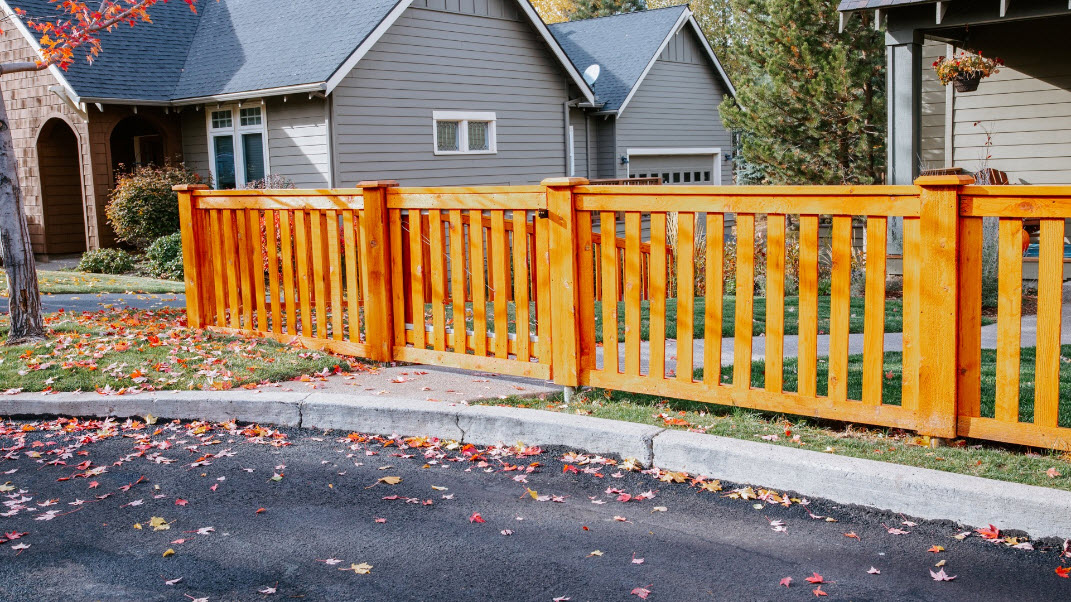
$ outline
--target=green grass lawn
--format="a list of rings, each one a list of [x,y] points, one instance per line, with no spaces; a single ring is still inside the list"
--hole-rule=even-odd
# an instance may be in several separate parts
[[[143,388],[153,390],[224,390],[243,386],[255,388],[258,383],[286,381],[306,375],[352,369],[350,362],[331,355],[264,339],[228,336],[185,329],[185,311],[176,309],[144,310],[112,309],[88,314],[55,313],[44,316],[51,339],[41,344],[0,347],[0,391],[11,389],[30,391],[93,391],[98,389]],[[0,319],[0,341],[8,335],[6,316]]]
[[[37,271],[41,293],[46,294],[139,293],[184,293],[184,283],[143,277],[83,273],[79,272],[47,271]],[[7,278],[0,270],[0,296],[7,297]]]

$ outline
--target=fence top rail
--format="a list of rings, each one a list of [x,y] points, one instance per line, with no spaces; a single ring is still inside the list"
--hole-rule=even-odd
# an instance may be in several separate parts
[[[592,192],[581,190],[576,193],[576,209],[588,211],[698,212],[748,214],[882,216],[918,217],[920,213],[920,200],[918,196],[862,195],[839,195],[835,194],[811,195],[774,194],[742,196],[729,193],[712,194],[624,194],[616,190],[609,192]]]
[[[532,210],[547,209],[545,189],[541,186],[481,186],[477,187],[412,187],[387,189],[387,207],[391,209],[463,209],[486,210],[510,210],[517,209]]]
[[[912,185],[843,185],[809,186],[739,186],[679,185],[675,184],[654,186],[630,186],[588,185],[578,186],[574,189],[577,194],[612,194],[646,196],[651,195],[692,196],[771,197],[800,197],[817,196],[821,197],[840,196],[846,197],[863,196],[902,197],[917,197],[921,191],[920,187]]]
[[[1006,185],[1004,186],[967,186],[963,188],[959,199],[961,217],[1051,218],[1071,218],[1071,186],[1028,186]]]
[[[196,198],[215,197],[256,197],[260,196],[271,197],[310,197],[325,196],[329,197],[346,196],[360,196],[364,193],[362,188],[339,188],[335,189],[244,189],[214,190],[208,189],[191,191],[192,196]]]
[[[364,201],[362,196],[336,195],[308,196],[286,195],[282,196],[256,195],[240,195],[236,196],[200,196],[193,199],[194,208],[202,210],[221,209],[298,210],[360,210],[364,208]]]

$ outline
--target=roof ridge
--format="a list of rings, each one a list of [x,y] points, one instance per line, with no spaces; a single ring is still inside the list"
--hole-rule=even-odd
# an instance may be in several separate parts
[[[168,94],[168,101],[173,103],[176,99],[176,95],[184,73],[185,73],[190,54],[199,31],[204,22],[204,17],[208,10],[208,6],[202,5],[203,11],[195,8],[193,12],[197,15],[197,25],[194,29],[185,47],[185,52],[182,61],[182,66],[172,85],[171,89]]]
[[[564,21],[552,24],[548,24],[548,28],[560,25],[591,22],[597,20],[628,16],[661,11],[670,9],[681,8],[689,8],[689,3],[683,3],[675,5],[662,7],[651,9],[646,9],[624,13],[618,13],[611,15],[605,15],[583,19]]]

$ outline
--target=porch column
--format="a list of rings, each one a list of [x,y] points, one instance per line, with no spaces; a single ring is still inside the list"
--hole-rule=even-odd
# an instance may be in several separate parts
[[[921,71],[922,37],[916,30],[898,31],[889,30],[886,35],[887,75],[887,183],[895,185],[911,185],[918,176],[920,168]],[[895,255],[903,254],[902,218],[895,217],[889,219],[888,253]]]

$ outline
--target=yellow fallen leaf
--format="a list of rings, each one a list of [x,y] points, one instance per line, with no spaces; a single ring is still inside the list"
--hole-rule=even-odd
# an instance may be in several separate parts
[[[947,561],[943,559],[934,565],[936,566],[934,567],[941,567],[945,565]]]
[[[164,552],[162,556],[166,558],[175,554],[175,552],[173,549],[169,548]]]
[[[433,490],[440,491],[444,491],[448,490],[448,487],[434,486],[435,485],[431,486]]]
[[[665,512],[667,511],[667,507],[661,506],[655,506],[657,507],[653,507],[652,512]]]
[[[352,571],[357,574],[369,574],[373,567],[374,566],[366,563],[357,564],[353,563],[350,567],[345,568],[341,568],[338,570],[345,571]]]
[[[142,525],[139,523],[135,523],[133,526],[134,529],[142,530]]]
[[[2,485],[0,485],[0,492],[9,492],[15,489],[15,487],[8,482],[7,482]]]
[[[597,556],[603,556],[603,552],[599,550],[595,550],[589,554],[588,557]]]
[[[396,485],[402,482],[402,477],[398,476],[387,476],[379,479],[372,485],[366,488],[370,488],[380,483],[384,483],[390,485]]]
[[[155,531],[167,530],[171,527],[164,518],[160,517],[151,517],[149,524],[153,529]]]
[[[157,417],[156,417],[151,414],[147,414],[143,417],[147,425],[155,425],[157,421]]]

